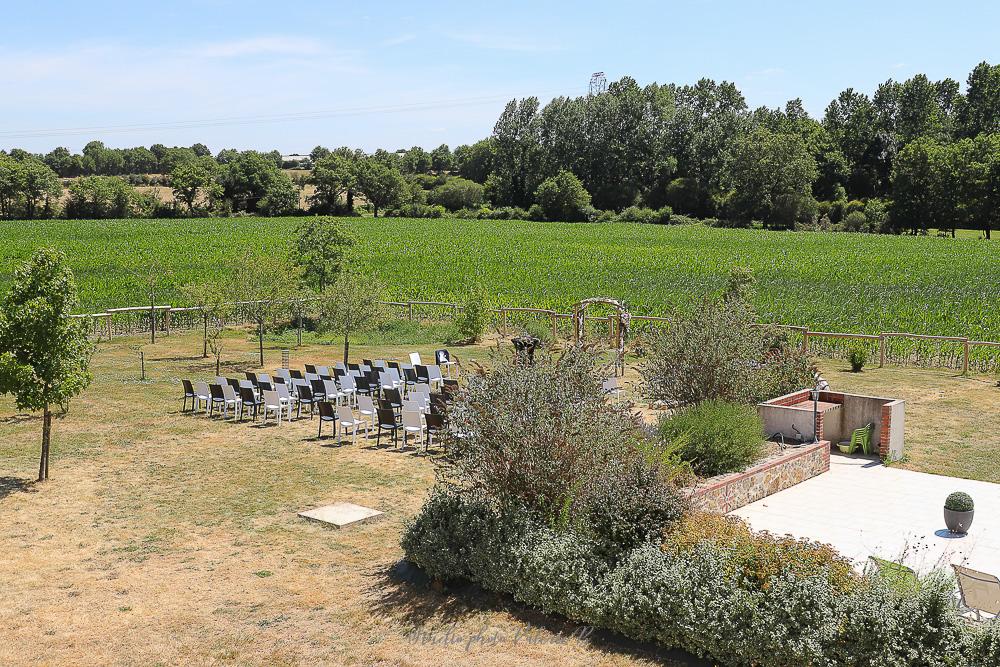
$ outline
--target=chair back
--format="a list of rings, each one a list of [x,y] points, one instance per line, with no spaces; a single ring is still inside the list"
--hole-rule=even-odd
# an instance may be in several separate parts
[[[418,377],[415,369],[411,367],[403,368],[405,380],[409,384],[415,384],[419,382]]]
[[[335,381],[331,379],[332,380],[323,380],[324,391],[328,399],[332,397],[337,397],[340,393]]]
[[[290,369],[289,372],[291,379],[305,379],[301,370],[295,369]]]
[[[440,367],[439,365],[431,365],[427,367],[429,381],[439,381],[443,380],[443,378]]]
[[[318,398],[325,396],[326,392],[324,381],[317,379],[313,379],[310,383],[313,395]]]
[[[276,369],[274,372],[275,379],[282,378],[286,383],[290,383],[292,377],[288,369]]]
[[[185,395],[194,395],[194,390],[193,385],[189,379],[182,379],[182,384]]]
[[[319,406],[319,414],[321,419],[326,420],[332,420],[335,418],[334,409],[332,404],[326,401],[323,401],[318,404]]]
[[[334,367],[333,372],[334,370],[334,376],[339,378],[348,375],[349,371],[345,368]]]
[[[360,364],[356,363],[348,363],[347,367],[348,367],[349,370],[354,371],[360,370]]]
[[[420,412],[416,410],[404,410],[402,414],[402,423],[405,428],[413,428],[422,429],[423,427],[422,416]]]
[[[409,355],[409,362],[414,365],[418,365],[422,364],[420,356],[418,352],[410,352]]]
[[[435,360],[438,365],[445,364],[451,361],[450,354],[447,349],[440,349],[435,351]]]
[[[235,391],[232,386],[228,383],[220,385],[222,390],[224,399],[228,402],[229,401],[235,401],[237,397]]]
[[[317,366],[315,371],[318,375],[323,376],[330,376],[329,370],[327,366]]]
[[[215,384],[221,385],[226,384],[228,384],[228,379],[222,376],[216,376],[215,379]]]
[[[247,387],[241,386],[239,389],[239,393],[241,401],[245,404],[251,405],[257,403],[257,400],[252,387]]]
[[[305,364],[304,367],[306,373],[309,374],[317,374],[317,370],[315,365],[309,364]]]
[[[395,427],[397,426],[394,410],[390,409],[380,408],[377,411],[377,418],[380,426]]]
[[[424,365],[416,365],[415,368],[416,375],[418,380],[423,383],[430,383],[430,373],[428,367]]]
[[[280,399],[286,400],[286,401],[291,399],[290,393],[288,389],[287,385],[283,384],[276,384],[275,389]]]
[[[1000,580],[996,576],[957,565],[953,565],[957,578],[962,599],[965,606],[976,611],[983,612],[993,615],[1000,615]]]
[[[271,407],[280,408],[281,404],[280,399],[276,391],[270,390],[263,390],[263,400],[266,407]]]
[[[338,378],[340,387],[342,391],[355,391],[357,387],[354,376],[348,375],[344,375]]]
[[[208,384],[204,381],[200,381],[195,384],[196,390],[196,394],[200,396],[207,397],[211,395]]]
[[[337,412],[338,420],[342,423],[350,424],[354,424],[356,421],[351,410],[349,406],[337,406]]]
[[[241,381],[235,378],[228,378],[227,381],[230,386],[235,390],[233,391],[238,391],[241,385]]]
[[[262,381],[258,383],[258,387],[260,391],[274,391],[274,385],[270,382],[266,382]]]
[[[224,395],[223,390],[221,385],[213,383],[214,384],[209,385],[210,395],[213,400],[224,400]]]
[[[273,381],[270,375],[266,373],[258,373],[257,376],[258,382],[262,384],[265,383],[273,385]]]
[[[313,401],[313,395],[312,390],[309,385],[305,384],[301,384],[297,386],[297,394],[299,402],[305,402],[309,403]]]
[[[258,385],[258,378],[256,372],[247,371],[249,372],[245,372],[246,379],[250,381],[255,387]]]
[[[420,402],[412,400],[404,400],[401,408],[404,413],[409,411],[416,412],[422,412],[422,405]]]
[[[372,398],[367,395],[358,395],[358,411],[364,414],[374,415],[376,411]]]
[[[391,404],[395,406],[402,406],[402,397],[400,389],[389,388],[385,389],[383,393],[386,400]]]
[[[426,426],[429,431],[442,431],[444,428],[444,415],[436,413],[432,413],[424,416]]]

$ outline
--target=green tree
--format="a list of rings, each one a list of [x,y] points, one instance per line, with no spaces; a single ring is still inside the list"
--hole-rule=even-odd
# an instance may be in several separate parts
[[[295,245],[293,251],[293,259],[301,269],[304,282],[321,293],[336,277],[343,267],[345,253],[355,242],[344,226],[332,217],[320,216],[305,219],[297,228]]]
[[[439,174],[454,170],[454,157],[448,145],[443,144],[433,150],[430,155],[431,163],[431,169]]]
[[[471,145],[463,145],[456,148],[454,152],[454,157],[458,174],[463,177],[481,184],[485,183],[493,167],[495,151],[492,139],[486,138]]]
[[[34,218],[40,211],[50,216],[63,191],[61,182],[57,174],[40,159],[32,157],[22,162],[21,176],[22,194],[25,205],[25,211],[28,218]]]
[[[536,188],[542,179],[541,168],[542,155],[538,132],[539,125],[538,116],[539,103],[537,98],[530,97],[520,101],[516,100],[509,102],[495,125],[492,140],[494,149],[493,170],[486,181],[487,195],[494,205],[529,206]]]
[[[451,177],[444,183],[436,187],[428,194],[427,201],[432,204],[438,204],[451,211],[457,211],[464,208],[477,208],[485,202],[484,187],[478,183],[461,177]]]
[[[759,126],[750,134],[740,138],[731,149],[727,159],[724,183],[730,191],[727,203],[727,214],[734,219],[745,223],[758,218],[766,223],[786,226],[809,211],[808,203],[813,202],[811,191],[812,184],[817,178],[816,164],[801,138],[793,134],[780,134]]]
[[[15,217],[15,212],[22,190],[23,167],[20,162],[1,152],[0,153],[0,218],[9,219]]]
[[[229,301],[231,297],[219,283],[210,281],[203,283],[190,283],[181,287],[181,291],[191,305],[199,309],[203,320],[203,358],[207,358],[209,352],[211,339],[214,338],[218,349],[216,360],[218,369],[221,353],[221,334],[226,314],[231,308]]]
[[[279,172],[279,176],[271,179],[267,184],[264,191],[264,196],[258,201],[258,212],[267,216],[277,216],[290,214],[299,208],[300,198],[300,192],[298,188],[284,173]]]
[[[199,194],[209,192],[215,181],[218,171],[218,164],[210,157],[201,157],[196,160],[182,162],[175,166],[170,173],[170,181],[174,197],[182,201],[187,205],[189,213],[193,213]]]
[[[991,65],[986,62],[981,62],[970,73],[967,80],[967,91],[964,102],[958,114],[958,122],[962,134],[967,137],[975,137],[982,133],[1000,133],[1000,65]]]
[[[547,179],[540,184],[535,193],[535,198],[546,219],[552,221],[587,221],[587,209],[590,205],[591,199],[579,178],[569,171],[561,171],[554,176]]]
[[[384,310],[378,302],[379,297],[384,293],[384,288],[370,278],[350,271],[341,271],[333,282],[320,295],[319,306],[321,322],[326,329],[343,337],[343,361],[346,365],[349,360],[350,336],[359,331],[369,330],[379,325],[384,315]]]
[[[91,383],[89,363],[92,350],[82,320],[69,318],[77,303],[75,282],[62,254],[54,249],[44,248],[35,251],[30,260],[15,270],[10,290],[0,304],[0,392],[13,394],[17,408],[23,410],[41,410],[43,414],[41,450],[38,481],[48,478],[53,405],[65,405]]]
[[[368,202],[372,205],[374,216],[378,217],[378,211],[397,205],[405,194],[407,185],[405,179],[397,168],[388,164],[384,161],[373,156],[358,161],[356,167],[358,191],[362,193]]]
[[[341,211],[344,207],[343,201],[349,192],[357,187],[357,176],[356,161],[353,156],[329,152],[315,161],[309,181],[315,188],[315,193],[310,197],[311,210],[323,213],[332,213]]]
[[[273,210],[288,205],[290,199],[289,192],[294,190],[294,186],[288,177],[276,165],[272,156],[253,151],[246,151],[233,156],[220,172],[219,179],[223,189],[223,196],[232,202],[233,209],[254,213],[258,211],[262,199],[268,195],[269,201],[264,203]]]
[[[894,231],[908,229],[915,234],[925,231],[932,224],[936,205],[934,196],[937,191],[934,166],[938,145],[930,138],[921,138],[910,143],[898,154],[892,174],[893,202],[891,212],[891,224]]]

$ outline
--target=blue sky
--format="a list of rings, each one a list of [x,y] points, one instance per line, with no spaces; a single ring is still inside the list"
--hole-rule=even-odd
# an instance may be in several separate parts
[[[969,70],[980,61],[1000,62],[1000,3],[897,1],[783,2],[719,1],[519,2],[340,2],[221,0],[148,2],[71,1],[6,4],[0,24],[0,149],[18,146],[40,152],[62,144],[76,150],[93,137],[114,146],[205,143],[214,151],[227,147],[306,152],[316,144],[390,148],[465,143],[487,135],[506,99],[534,94],[543,98],[584,93],[591,72],[603,70],[611,80],[630,74],[640,82],[693,82],[702,76],[735,81],[752,106],[775,106],[797,96],[816,117],[839,91],[850,86],[870,93],[885,78],[904,79],[917,72],[964,81]],[[261,117],[299,115],[293,121],[257,122]]]

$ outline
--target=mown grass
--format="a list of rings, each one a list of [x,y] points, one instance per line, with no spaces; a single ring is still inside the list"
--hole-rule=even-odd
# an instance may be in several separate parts
[[[775,232],[714,229],[697,226],[649,226],[630,224],[570,224],[509,221],[431,220],[354,218],[346,220],[359,241],[355,254],[358,267],[387,284],[392,299],[460,300],[473,285],[481,285],[499,305],[568,308],[578,299],[599,295],[624,299],[635,313],[667,314],[721,288],[732,265],[752,267],[759,284],[756,302],[763,319],[827,330],[855,332],[904,331],[1000,340],[1000,255],[993,244],[971,238],[900,237],[853,234]],[[141,272],[153,257],[164,269],[162,302],[183,303],[176,288],[184,283],[227,279],[248,251],[267,262],[283,256],[298,221],[294,218],[238,218],[228,219],[95,221],[0,221],[0,288],[9,280],[13,266],[40,245],[54,245],[66,251],[79,283],[85,311],[142,303]]]

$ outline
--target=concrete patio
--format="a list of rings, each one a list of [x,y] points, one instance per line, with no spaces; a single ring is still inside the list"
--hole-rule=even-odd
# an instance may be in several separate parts
[[[862,568],[870,555],[902,562],[922,573],[955,563],[1000,576],[1000,485],[915,472],[882,465],[877,459],[844,456],[833,454],[830,471],[732,512],[746,520],[755,529],[829,543]],[[949,493],[964,490],[974,498],[976,514],[970,533],[964,537],[948,534],[943,521],[943,503]]]

